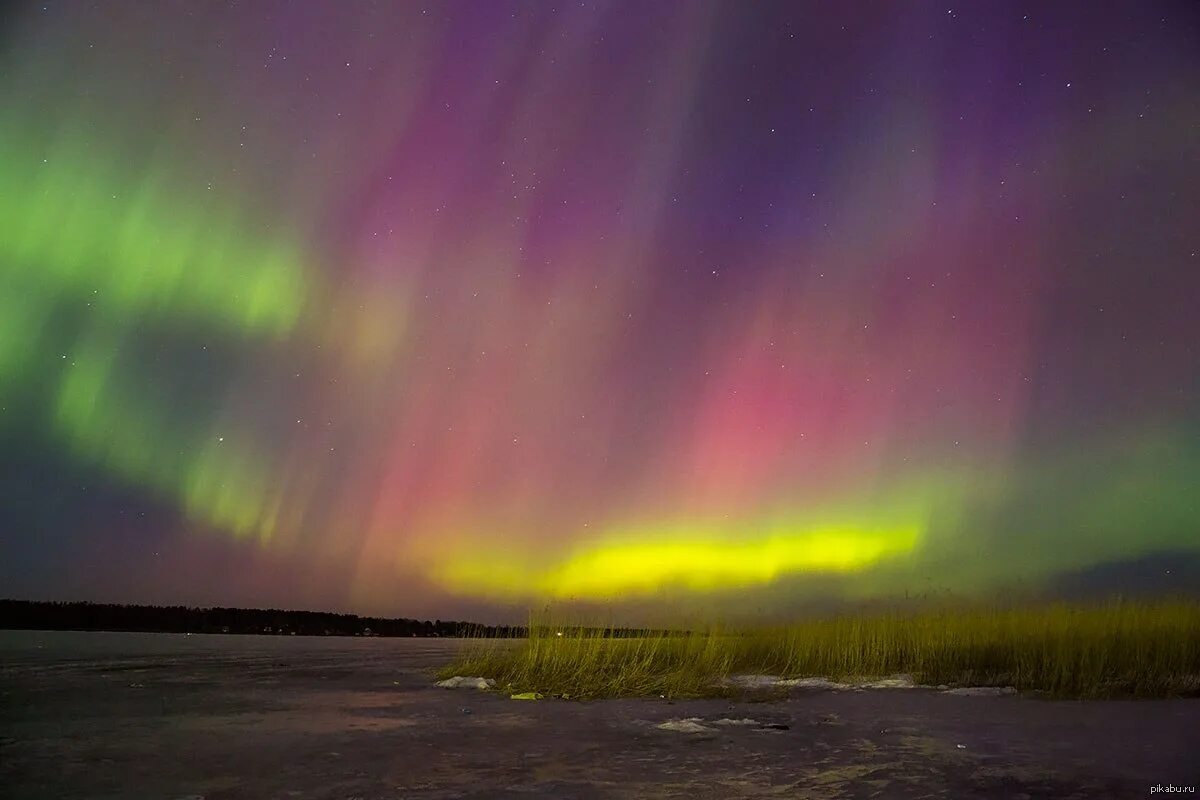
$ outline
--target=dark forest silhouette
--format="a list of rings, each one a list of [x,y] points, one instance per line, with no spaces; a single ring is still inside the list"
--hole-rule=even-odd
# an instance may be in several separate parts
[[[472,636],[507,637],[524,635],[525,628],[517,626],[488,626],[462,621],[392,619],[322,612],[268,609],[210,608],[34,601],[0,599],[0,629],[110,631],[331,636],[437,637]]]

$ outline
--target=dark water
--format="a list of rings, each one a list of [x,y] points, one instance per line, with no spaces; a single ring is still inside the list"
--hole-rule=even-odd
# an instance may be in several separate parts
[[[511,798],[1095,798],[1149,797],[1154,785],[1196,786],[1200,778],[1200,701],[1051,702],[1027,697],[955,697],[925,690],[799,693],[777,702],[628,700],[587,703],[511,700],[505,694],[435,688],[431,672],[459,646],[454,640],[275,637],[0,631],[0,798],[242,799]],[[659,722],[697,716],[709,731],[692,735],[657,729]],[[755,720],[753,726],[716,726],[721,718]]]

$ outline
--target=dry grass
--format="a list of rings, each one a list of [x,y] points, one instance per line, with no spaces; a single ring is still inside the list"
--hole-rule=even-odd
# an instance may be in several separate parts
[[[1187,602],[1136,603],[1115,602],[1096,606],[1058,605],[1011,609],[930,610],[840,616],[771,627],[704,630],[683,635],[654,632],[635,637],[613,638],[611,629],[562,627],[545,618],[532,620],[529,637],[514,641],[470,639],[454,662],[439,672],[442,678],[457,674],[492,677],[504,688],[581,698],[628,696],[702,696],[722,693],[715,685],[724,677],[745,672],[790,677],[868,678],[908,672],[920,683],[966,686],[1005,685],[1069,698],[1157,697],[1197,693],[1200,688],[1200,605]]]

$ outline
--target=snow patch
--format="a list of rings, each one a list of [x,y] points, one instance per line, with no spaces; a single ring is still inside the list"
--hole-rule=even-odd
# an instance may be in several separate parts
[[[923,688],[918,686],[914,681],[911,675],[900,674],[873,681],[858,684],[857,687],[861,689],[900,689]]]
[[[834,681],[825,677],[810,677],[789,679],[770,675],[744,674],[731,676],[723,681],[723,685],[752,690],[776,689],[780,688],[789,689],[795,688],[837,691],[851,689],[877,689],[924,688],[915,683],[911,675],[902,674],[871,681],[861,681],[850,683]]]
[[[828,690],[843,690],[852,688],[851,684],[833,681],[827,678],[820,677],[780,680],[777,685],[784,686],[791,688],[802,688]]]
[[[661,730],[671,731],[683,733],[700,733],[713,732],[714,729],[701,724],[704,721],[700,718],[688,718],[679,720],[670,720],[654,726]]]
[[[474,689],[485,690],[494,688],[495,684],[495,680],[480,677],[458,676],[454,676],[436,683],[438,687],[450,689],[457,688],[470,688]]]
[[[778,687],[783,679],[776,676],[752,674],[744,674],[731,676],[724,680],[725,684],[747,689],[766,689]]]

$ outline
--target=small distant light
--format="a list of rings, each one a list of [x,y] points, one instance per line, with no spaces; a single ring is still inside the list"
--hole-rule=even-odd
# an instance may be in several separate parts
[[[557,638],[558,637],[562,637],[563,635],[564,634],[560,631],[556,633]]]

